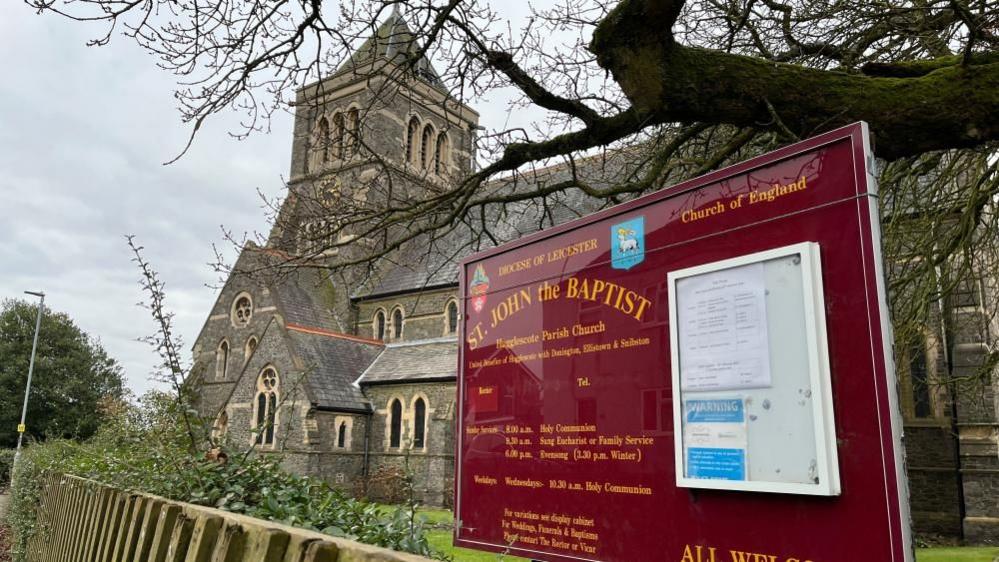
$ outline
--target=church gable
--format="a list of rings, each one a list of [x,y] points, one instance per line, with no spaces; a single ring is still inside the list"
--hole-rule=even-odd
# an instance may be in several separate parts
[[[202,415],[213,416],[219,411],[248,360],[259,346],[261,336],[277,311],[277,305],[270,290],[261,277],[242,274],[238,271],[249,271],[255,248],[247,246],[237,261],[234,270],[220,292],[193,346],[192,382],[198,386],[197,406]]]
[[[282,325],[275,318],[261,336],[257,349],[244,366],[239,377],[234,383],[223,408],[228,424],[226,439],[240,447],[255,444],[262,450],[281,450],[289,446],[298,446],[307,441],[303,422],[311,406],[300,362],[296,360],[293,349]]]

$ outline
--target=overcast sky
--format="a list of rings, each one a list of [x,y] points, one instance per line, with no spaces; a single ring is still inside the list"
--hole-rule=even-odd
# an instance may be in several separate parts
[[[221,225],[239,234],[268,231],[258,190],[271,197],[281,195],[289,164],[292,116],[283,113],[273,120],[270,134],[257,134],[241,141],[229,137],[239,117],[234,114],[216,117],[203,128],[190,151],[177,163],[164,167],[185,143],[190,128],[181,122],[172,97],[174,77],[156,68],[152,58],[120,37],[104,48],[84,45],[99,29],[49,16],[39,16],[20,2],[4,2],[0,10],[0,48],[5,64],[0,97],[0,299],[21,298],[23,290],[42,290],[51,309],[68,313],[83,330],[97,337],[125,369],[129,386],[139,395],[154,385],[148,378],[158,361],[149,346],[136,340],[156,330],[148,312],[135,305],[144,298],[124,235],[133,233],[146,249],[145,255],[167,284],[168,303],[187,355],[216,295],[217,276],[208,264],[214,260],[213,243],[233,253],[222,237]],[[502,126],[509,118],[502,103],[480,105],[483,125]]]

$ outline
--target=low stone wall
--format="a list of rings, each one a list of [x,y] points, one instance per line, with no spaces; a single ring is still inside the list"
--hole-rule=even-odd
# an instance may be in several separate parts
[[[65,475],[51,477],[45,485],[38,510],[38,534],[30,541],[28,555],[29,562],[74,561],[121,562],[381,562],[427,562],[426,558],[389,550],[223,511],[169,500],[151,495],[114,489],[90,480]]]

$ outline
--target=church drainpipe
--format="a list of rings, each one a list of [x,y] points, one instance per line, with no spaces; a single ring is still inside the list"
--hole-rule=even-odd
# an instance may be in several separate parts
[[[366,479],[368,475],[369,463],[369,448],[371,424],[373,421],[373,413],[368,411],[367,418],[368,416],[367,422],[365,425],[364,450],[362,473],[362,476],[365,480],[365,487],[366,485]]]
[[[960,521],[959,537],[964,540],[964,527],[966,512],[963,471],[961,455],[960,432],[958,416],[958,405],[957,386],[954,376],[954,368],[953,351],[950,347],[952,341],[955,341],[954,333],[953,306],[949,295],[937,301],[938,308],[943,324],[941,349],[943,350],[945,363],[947,371],[947,389],[950,400],[950,429],[954,438],[954,451],[953,456],[956,467],[955,475],[957,483],[958,509]],[[941,279],[941,268],[937,267],[937,280]]]

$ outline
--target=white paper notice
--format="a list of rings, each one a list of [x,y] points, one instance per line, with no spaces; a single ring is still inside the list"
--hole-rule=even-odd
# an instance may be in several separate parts
[[[769,387],[771,382],[765,296],[764,263],[755,263],[680,279],[676,282],[681,389],[685,391],[705,391]]]

